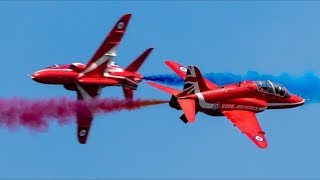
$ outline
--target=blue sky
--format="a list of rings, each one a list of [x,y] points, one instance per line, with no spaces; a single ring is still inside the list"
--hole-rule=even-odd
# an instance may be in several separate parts
[[[2,69],[2,98],[20,97],[35,98],[68,96],[75,98],[75,94],[66,90],[59,86],[52,86],[35,83],[25,75],[52,64],[61,64],[75,62],[86,63],[119,17],[127,12],[133,14],[129,27],[120,47],[116,62],[124,67],[147,48],[154,47],[154,51],[141,69],[141,73],[147,75],[172,72],[162,63],[167,59],[175,60],[187,65],[196,65],[204,72],[231,72],[240,74],[252,69],[261,73],[276,74],[286,72],[299,75],[308,70],[319,74],[320,58],[320,2],[265,2],[261,1],[225,2],[172,2],[166,1],[148,2],[40,2],[0,2],[0,42]],[[320,136],[319,131],[319,104],[313,104],[294,109],[266,111],[257,115],[268,139],[269,147],[264,150],[259,149],[224,117],[212,117],[198,113],[196,123],[186,125],[179,120],[181,113],[164,104],[128,112],[124,112],[96,116],[87,145],[81,145],[77,143],[75,124],[60,126],[53,123],[46,133],[35,133],[22,128],[14,130],[0,129],[0,178],[130,178],[320,178],[319,163]],[[154,97],[165,99],[170,97],[141,82],[135,97],[148,98]],[[123,97],[119,87],[104,88],[103,97]]]

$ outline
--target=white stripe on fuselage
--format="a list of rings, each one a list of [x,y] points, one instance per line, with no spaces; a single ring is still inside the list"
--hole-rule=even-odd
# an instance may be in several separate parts
[[[131,82],[132,82],[132,83],[137,85],[138,83],[134,81],[129,78],[122,76],[108,75],[104,77],[116,78],[121,79],[125,79]]]
[[[108,61],[107,67],[113,60],[115,56],[116,58],[116,54],[118,46],[119,45],[116,45],[113,47],[106,53],[96,61],[92,63],[89,67],[82,72],[80,73],[78,77],[80,77],[87,73],[92,71],[96,69],[98,67],[104,63]]]
[[[212,104],[205,101],[205,99],[203,95],[200,91],[199,85],[198,82],[196,82],[186,81],[185,84],[187,84],[188,83],[193,85],[194,90],[195,94],[198,98],[199,99],[199,103],[200,107],[204,108],[205,109],[213,109],[214,105],[215,105],[217,104]],[[189,70],[191,75],[189,75],[187,76],[196,77],[196,75],[195,71],[193,67],[190,67]]]
[[[138,83],[134,81],[129,78],[122,76],[121,76],[108,75],[104,77],[109,78],[122,79],[124,79],[136,85],[138,85]]]
[[[51,71],[73,71],[70,69],[53,69],[47,68],[49,69],[45,69],[37,71],[38,72]]]

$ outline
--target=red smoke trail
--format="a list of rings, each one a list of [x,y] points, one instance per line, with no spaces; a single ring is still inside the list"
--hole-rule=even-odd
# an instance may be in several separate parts
[[[86,111],[88,107],[96,114],[99,113],[108,113],[117,111],[128,110],[132,110],[140,108],[147,106],[165,103],[168,101],[156,100],[140,100],[142,99],[134,100],[122,100],[109,98],[99,99],[95,99],[87,102],[74,100],[66,98],[41,99],[35,100],[31,100],[19,98],[14,98],[12,99],[0,99],[0,126],[5,127],[12,129],[19,127],[26,127],[32,130],[39,131],[45,131],[48,127],[49,123],[53,122],[57,122],[59,124],[67,124],[71,122],[75,122],[75,116],[78,111]]]

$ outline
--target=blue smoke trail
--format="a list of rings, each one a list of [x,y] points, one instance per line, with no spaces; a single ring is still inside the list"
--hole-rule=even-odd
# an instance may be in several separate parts
[[[291,75],[287,73],[283,73],[279,75],[261,74],[255,71],[248,71],[246,74],[242,75],[230,73],[212,73],[204,74],[205,77],[220,86],[245,80],[268,80],[272,81],[277,82],[285,86],[289,91],[293,93],[301,96],[306,99],[309,99],[309,102],[320,102],[320,78],[313,72],[307,72],[302,75],[298,76],[294,75]],[[183,85],[183,80],[176,75],[172,74],[163,74],[157,75],[145,76],[144,79],[153,81],[169,85],[180,86],[178,85]]]
[[[150,81],[152,81],[162,83],[167,85],[171,85],[175,86],[179,85],[183,85],[183,79],[178,76],[175,74],[160,74],[158,75],[144,76],[143,80],[144,79]]]

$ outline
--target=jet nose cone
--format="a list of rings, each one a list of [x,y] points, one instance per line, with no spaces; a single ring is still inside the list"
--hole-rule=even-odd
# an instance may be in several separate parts
[[[304,99],[299,96],[295,95],[294,97],[293,95],[293,100],[295,104],[300,105],[298,106],[305,104],[305,99]]]
[[[33,80],[38,82],[40,77],[40,73],[38,72],[33,73],[30,77],[32,80],[33,78]]]

